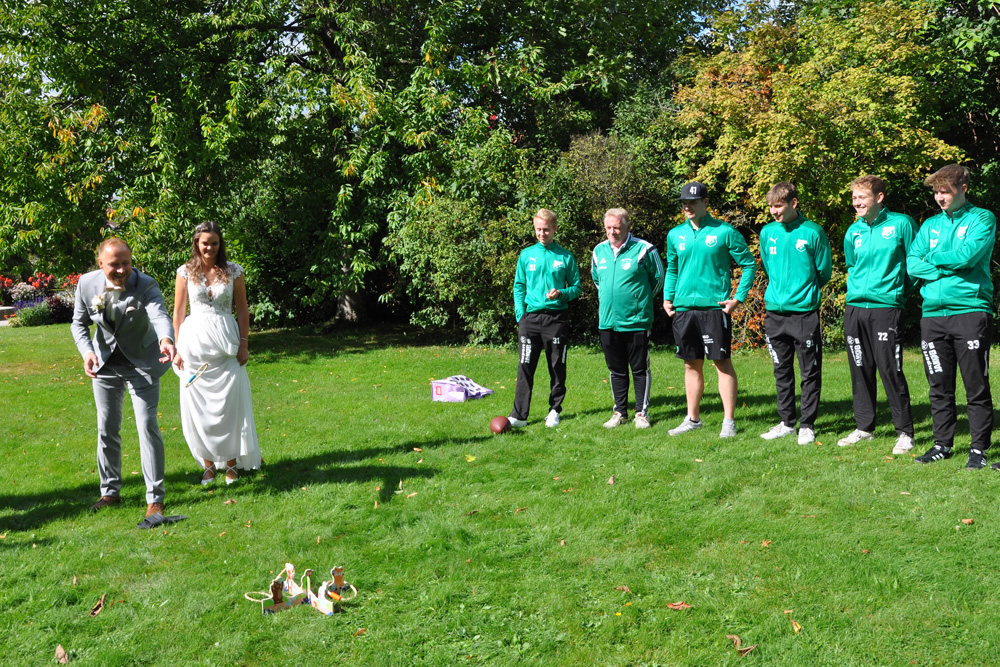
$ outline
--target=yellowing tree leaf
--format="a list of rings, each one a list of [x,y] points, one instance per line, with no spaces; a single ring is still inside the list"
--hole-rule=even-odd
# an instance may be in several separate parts
[[[465,460],[470,463],[475,461],[477,457],[473,455],[466,454],[465,456]]]

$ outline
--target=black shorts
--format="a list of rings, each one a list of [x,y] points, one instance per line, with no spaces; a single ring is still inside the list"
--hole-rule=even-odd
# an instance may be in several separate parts
[[[732,319],[720,309],[694,310],[676,312],[672,319],[672,327],[677,350],[676,357],[688,361],[696,359],[725,360],[731,357]]]

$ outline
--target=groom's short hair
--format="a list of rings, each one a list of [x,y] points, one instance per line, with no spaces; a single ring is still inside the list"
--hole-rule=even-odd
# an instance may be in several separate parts
[[[112,246],[119,247],[123,247],[131,253],[133,252],[127,242],[118,237],[110,237],[104,240],[103,240],[98,249],[98,257],[107,248]]]

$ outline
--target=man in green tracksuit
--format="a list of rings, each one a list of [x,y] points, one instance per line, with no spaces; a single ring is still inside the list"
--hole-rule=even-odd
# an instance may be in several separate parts
[[[513,409],[508,419],[513,427],[524,427],[527,423],[533,386],[534,375],[541,352],[544,348],[549,369],[550,383],[549,412],[545,421],[547,428],[559,425],[562,402],[565,396],[566,358],[568,347],[568,302],[578,297],[581,291],[579,269],[574,256],[554,241],[557,230],[557,216],[552,210],[542,208],[533,217],[533,228],[538,242],[522,251],[517,263],[513,292],[519,339],[519,362]]]
[[[901,455],[912,449],[914,431],[908,386],[902,367],[901,339],[903,328],[903,304],[913,289],[913,282],[906,270],[906,255],[916,234],[916,224],[909,216],[889,211],[883,205],[887,190],[885,181],[876,176],[862,176],[851,183],[852,202],[859,218],[848,228],[844,240],[844,251],[848,275],[844,326],[851,376],[856,430],[838,441],[839,446],[852,445],[864,440],[872,440],[876,421],[876,369],[881,377],[898,437],[892,453]]]
[[[800,215],[798,211],[797,189],[789,182],[778,182],[767,194],[768,209],[775,221],[764,226],[760,233],[761,264],[770,279],[765,295],[765,336],[773,363],[776,382],[778,413],[781,421],[760,437],[769,440],[794,434],[796,422],[794,356],[798,356],[801,378],[801,417],[798,439],[799,444],[809,444],[815,440],[814,426],[820,397],[822,365],[822,339],[819,316],[820,290],[831,279],[832,259],[828,238],[820,226]]]
[[[756,274],[756,262],[742,234],[727,223],[714,219],[708,212],[708,189],[701,182],[692,182],[683,186],[679,200],[687,221],[669,231],[666,243],[666,272],[663,308],[671,319],[678,357],[685,361],[685,387],[688,412],[680,425],[669,431],[672,436],[701,428],[700,401],[704,392],[704,357],[713,360],[718,374],[719,390],[724,412],[720,438],[736,436],[734,419],[737,394],[737,376],[731,359],[732,311],[746,300]],[[732,264],[734,260],[743,270],[735,296],[732,295]]]
[[[614,428],[627,421],[627,411],[629,380],[628,372],[631,367],[636,402],[635,428],[646,428],[650,426],[648,411],[651,387],[649,352],[649,338],[653,320],[655,299],[663,284],[664,270],[660,256],[652,244],[632,236],[627,211],[621,207],[607,210],[603,220],[607,240],[595,246],[592,256],[591,275],[598,289],[599,305],[599,330],[615,404],[612,417],[603,425],[607,428]]]
[[[921,346],[929,389],[935,444],[915,461],[926,463],[951,458],[956,423],[955,382],[959,367],[965,387],[971,445],[966,469],[979,469],[986,465],[985,450],[990,447],[993,424],[993,408],[989,377],[989,350],[992,339],[993,286],[989,268],[997,235],[995,214],[970,204],[966,198],[969,181],[969,170],[953,163],[926,178],[924,184],[932,188],[941,212],[923,223],[908,253],[907,268],[910,275],[925,282],[922,288]]]

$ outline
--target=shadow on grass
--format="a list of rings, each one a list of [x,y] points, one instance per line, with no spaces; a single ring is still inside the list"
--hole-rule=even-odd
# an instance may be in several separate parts
[[[319,358],[328,358],[346,354],[363,354],[373,350],[398,347],[422,347],[446,345],[462,345],[466,339],[455,332],[436,330],[425,330],[404,326],[387,326],[376,329],[346,329],[325,333],[317,328],[306,328],[264,331],[252,334],[251,342],[254,363],[276,363],[291,358],[300,361],[309,361]]]
[[[277,459],[266,456],[264,470],[241,473],[241,481],[229,488],[220,481],[210,488],[224,488],[233,496],[294,492],[304,486],[379,482],[381,487],[379,503],[385,504],[392,501],[395,489],[401,480],[432,477],[438,472],[434,467],[390,465],[380,462],[381,457],[413,452],[414,447],[429,450],[453,444],[467,444],[490,439],[492,434],[465,438],[450,438],[352,450],[329,451],[305,457]],[[50,523],[86,514],[90,505],[98,499],[99,485],[97,478],[92,482],[34,493],[16,494],[0,494],[0,512],[13,511],[10,515],[0,517],[0,534],[9,531],[30,531]],[[191,506],[217,499],[206,493],[200,493],[201,470],[195,468],[192,460],[192,471],[169,473],[165,479],[167,491],[166,504],[167,513],[174,513],[171,505]],[[130,512],[138,522],[145,507],[145,488],[141,479],[131,478],[123,484],[122,505],[101,512]],[[349,465],[356,462],[366,462],[360,465]]]

